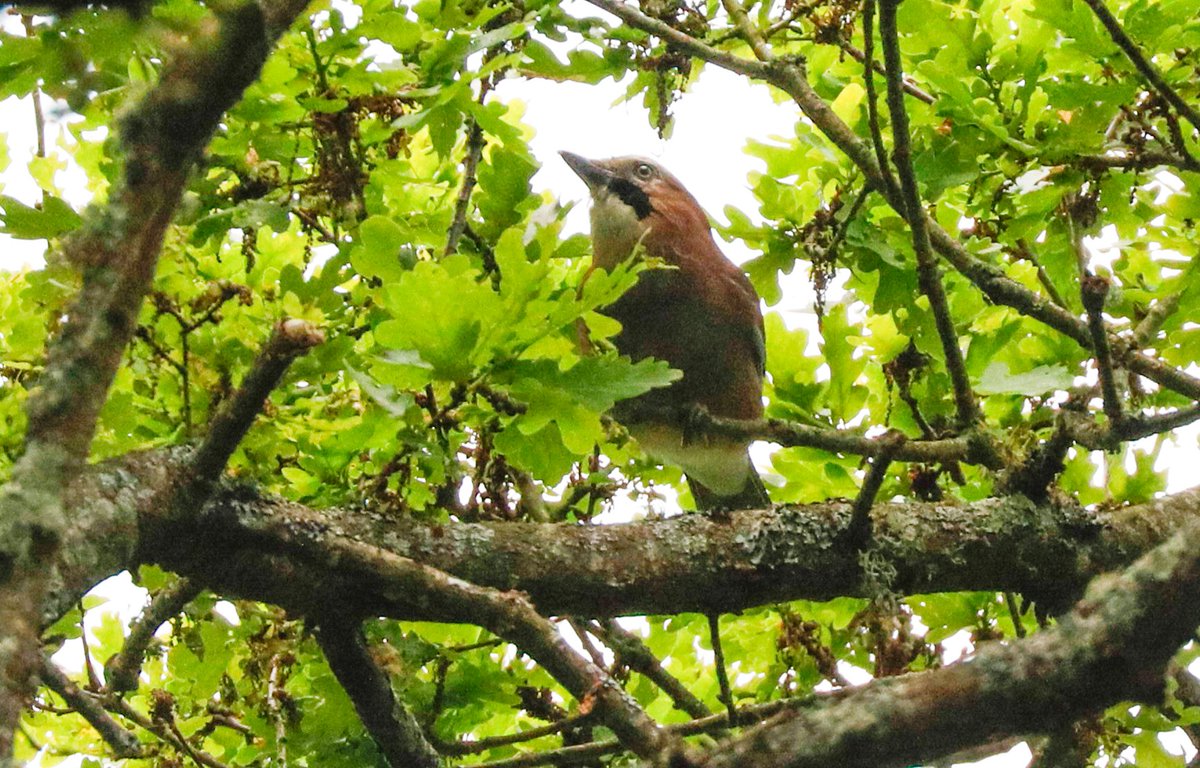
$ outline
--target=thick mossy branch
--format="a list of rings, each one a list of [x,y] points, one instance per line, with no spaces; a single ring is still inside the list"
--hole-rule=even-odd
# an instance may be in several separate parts
[[[543,613],[600,616],[655,613],[733,611],[781,600],[876,594],[877,575],[863,572],[858,550],[845,534],[853,503],[841,501],[772,510],[749,510],[718,519],[692,513],[664,520],[597,526],[527,523],[423,524],[357,508],[317,510],[263,495],[251,487],[223,484],[205,509],[184,520],[155,506],[156,493],[188,465],[188,453],[176,450],[133,455],[93,468],[71,487],[71,498],[81,516],[63,552],[55,609],[64,611],[92,584],[140,559],[185,574],[222,593],[263,600],[309,614],[332,602],[366,615],[470,622],[469,614],[450,615],[422,602],[373,566],[368,553],[406,557],[482,586],[523,591]],[[894,571],[890,588],[902,593],[966,590],[1004,590],[1024,593],[1053,607],[1069,604],[1093,576],[1125,565],[1200,514],[1199,488],[1142,505],[1105,513],[1031,502],[1021,496],[970,503],[887,503],[874,506],[869,559]]]
[[[955,664],[940,670],[877,681],[817,711],[786,713],[717,750],[699,764],[706,768],[801,768],[835,765],[845,768],[913,765],[997,738],[1028,733],[1054,733],[1080,718],[1122,701],[1159,701],[1165,689],[1165,670],[1173,654],[1192,637],[1200,618],[1200,522],[1194,521],[1120,574],[1096,579],[1083,600],[1055,626],[1012,644],[991,643],[981,648],[968,663]]]
[[[126,349],[135,332],[139,310],[156,271],[163,240],[194,166],[226,111],[256,79],[276,39],[307,2],[285,0],[265,7],[249,0],[232,7],[195,34],[189,46],[166,67],[157,83],[125,114],[120,133],[124,168],[107,201],[89,209],[84,227],[64,242],[64,257],[82,271],[82,285],[66,314],[60,335],[49,344],[46,365],[27,400],[28,425],[23,453],[0,497],[0,626],[5,627],[0,648],[0,763],[10,756],[16,721],[27,700],[40,655],[34,623],[44,608],[48,578],[63,535],[73,527],[75,510],[64,501],[64,489],[87,458],[99,414]],[[75,560],[70,551],[58,563]]]

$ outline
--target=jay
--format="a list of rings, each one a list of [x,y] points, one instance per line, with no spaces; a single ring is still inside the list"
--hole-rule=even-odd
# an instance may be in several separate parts
[[[614,412],[650,457],[681,467],[700,510],[758,508],[771,504],[764,486],[750,460],[747,440],[718,436],[692,442],[686,441],[686,417],[702,409],[715,416],[742,419],[758,419],[763,413],[762,390],[765,366],[764,325],[757,294],[745,273],[725,257],[714,241],[706,213],[678,179],[652,160],[636,157],[591,160],[563,151],[561,156],[590,189],[593,268],[611,269],[641,246],[646,255],[660,259],[668,268],[643,271],[631,289],[602,312],[622,324],[613,341],[618,351],[636,361],[649,357],[663,360],[683,373],[681,378],[666,388],[656,389],[617,406]]]

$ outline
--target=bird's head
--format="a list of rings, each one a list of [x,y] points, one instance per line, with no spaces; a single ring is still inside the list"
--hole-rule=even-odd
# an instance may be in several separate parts
[[[593,161],[566,151],[560,153],[566,162],[587,185],[592,196],[591,221],[594,252],[597,263],[607,268],[629,255],[637,243],[653,239],[667,241],[672,238],[701,236],[710,237],[708,219],[699,204],[678,179],[653,160],[641,157],[620,157]]]

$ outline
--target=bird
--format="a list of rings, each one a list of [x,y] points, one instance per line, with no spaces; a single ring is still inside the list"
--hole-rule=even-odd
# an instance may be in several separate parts
[[[699,510],[730,510],[769,507],[771,500],[749,456],[749,440],[711,435],[701,440],[690,439],[689,420],[701,413],[736,419],[759,419],[763,412],[762,391],[765,372],[765,331],[759,298],[747,275],[724,255],[715,242],[706,212],[678,179],[654,160],[635,156],[593,160],[565,151],[559,154],[588,187],[591,198],[592,263],[589,270],[614,268],[641,247],[645,255],[661,260],[665,268],[641,271],[634,286],[600,312],[620,322],[621,329],[612,340],[618,352],[636,361],[652,357],[664,361],[683,374],[672,384],[616,405],[612,415],[625,426],[650,458],[682,468]]]

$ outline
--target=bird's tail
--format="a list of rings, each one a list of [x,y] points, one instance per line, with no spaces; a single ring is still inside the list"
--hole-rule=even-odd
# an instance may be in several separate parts
[[[729,510],[752,509],[761,509],[770,507],[772,503],[762,479],[751,465],[742,489],[733,495],[720,495],[688,476],[687,481],[698,511],[707,511],[719,509]]]

